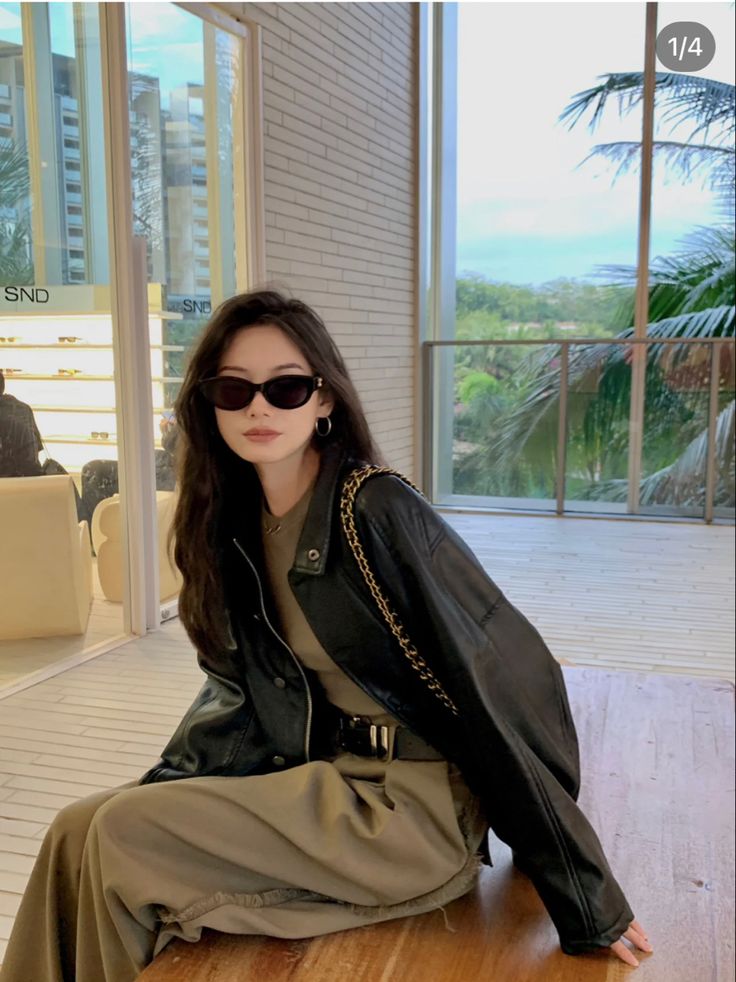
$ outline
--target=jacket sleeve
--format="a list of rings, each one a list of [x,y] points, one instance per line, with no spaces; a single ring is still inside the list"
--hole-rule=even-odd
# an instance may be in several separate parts
[[[196,776],[230,774],[246,774],[253,770],[259,762],[250,751],[252,744],[246,738],[257,724],[253,704],[245,687],[208,665],[200,654],[198,661],[207,677],[199,692],[165,747],[158,762],[143,775],[138,784],[146,784]]]
[[[579,788],[578,744],[560,667],[528,619],[512,605],[486,573],[466,543],[425,500],[397,477],[381,475],[368,480],[357,497],[356,520],[379,583],[386,580],[379,571],[391,570],[390,583],[401,583],[400,589],[385,591],[411,638],[457,706],[461,764],[469,785],[482,800],[491,828],[512,850],[515,864],[532,880],[558,931],[562,951],[571,955],[608,946],[619,939],[635,917],[609,866],[596,833],[576,802]]]

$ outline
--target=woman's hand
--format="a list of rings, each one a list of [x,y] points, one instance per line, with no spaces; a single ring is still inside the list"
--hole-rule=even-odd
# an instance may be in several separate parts
[[[638,948],[643,951],[651,952],[653,949],[646,937],[645,931],[638,921],[633,920],[623,936],[632,942]],[[622,940],[618,940],[610,946],[611,950],[624,962],[634,967],[638,967],[639,963],[631,950],[626,946]]]

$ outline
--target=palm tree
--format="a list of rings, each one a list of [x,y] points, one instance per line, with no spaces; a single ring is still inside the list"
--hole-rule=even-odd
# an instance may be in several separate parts
[[[0,285],[28,284],[33,282],[33,265],[30,256],[30,228],[26,219],[20,212],[28,196],[30,188],[26,147],[18,146],[10,139],[2,138],[0,142]]]
[[[722,225],[694,228],[682,241],[683,248],[675,255],[654,260],[650,265],[648,338],[733,338],[736,295],[734,235],[735,154],[733,144],[735,120],[734,86],[706,78],[672,73],[656,73],[655,98],[663,110],[662,121],[692,119],[695,125],[688,142],[655,141],[652,152],[687,180],[699,171],[714,193]],[[702,506],[704,499],[704,466],[706,442],[707,370],[699,380],[706,396],[693,401],[690,384],[681,390],[670,384],[674,373],[687,371],[692,382],[693,367],[688,363],[704,353],[704,347],[648,345],[646,389],[647,426],[642,449],[652,472],[640,485],[640,502]],[[628,481],[605,476],[625,472],[629,407],[631,345],[573,345],[570,350],[570,458],[586,461],[587,482],[574,492],[577,498],[626,501]],[[483,451],[494,470],[513,471],[527,443],[531,451],[537,434],[556,420],[559,393],[558,344],[537,349],[531,358],[533,380],[523,399],[499,425],[494,439]],[[722,346],[721,385],[716,437],[718,475],[716,504],[734,506],[734,457],[733,348]],[[643,98],[643,75],[639,73],[603,75],[604,83],[577,94],[559,117],[573,127],[591,107],[593,129],[610,98],[617,95],[621,111],[631,111]],[[617,338],[633,337],[635,267],[605,266],[600,271],[614,287],[629,286],[616,312],[613,325]],[[619,163],[617,177],[640,159],[641,144],[621,142],[595,146],[587,159],[599,154]],[[714,128],[718,137],[707,138]]]

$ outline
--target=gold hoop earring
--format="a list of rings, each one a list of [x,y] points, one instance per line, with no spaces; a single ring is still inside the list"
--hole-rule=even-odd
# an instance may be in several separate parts
[[[330,416],[318,418],[315,422],[315,430],[317,434],[321,437],[325,437],[329,435],[332,429],[332,424]],[[328,429],[324,432],[321,431],[319,425],[321,419],[325,419],[328,425]]]

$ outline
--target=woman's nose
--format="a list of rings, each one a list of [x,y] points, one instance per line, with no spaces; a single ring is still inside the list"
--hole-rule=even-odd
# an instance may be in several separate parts
[[[262,391],[257,391],[246,409],[247,412],[254,408],[262,410],[265,407],[270,407],[270,404]]]

